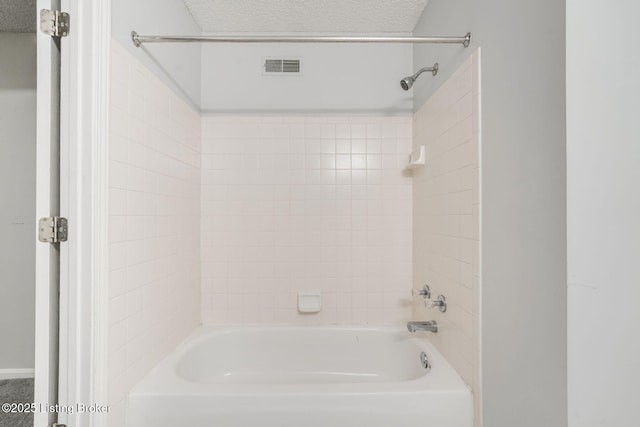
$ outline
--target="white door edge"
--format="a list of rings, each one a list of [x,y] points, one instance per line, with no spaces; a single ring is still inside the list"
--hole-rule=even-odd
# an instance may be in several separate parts
[[[62,59],[63,105],[61,130],[63,143],[67,145],[63,162],[63,208],[68,216],[70,227],[69,241],[63,253],[62,279],[65,283],[66,293],[61,304],[65,310],[64,323],[61,327],[61,371],[65,374],[60,383],[61,404],[108,405],[107,383],[108,283],[108,206],[109,70],[111,31],[111,0],[96,0],[89,2],[62,0],[62,9],[71,15],[71,28]],[[108,414],[77,412],[60,416],[60,421],[70,427],[98,427],[106,425]]]
[[[51,147],[57,125],[52,113],[56,107],[53,100],[57,95],[57,88],[52,77],[57,68],[52,60],[57,54],[52,38],[39,30],[39,14],[41,9],[51,9],[56,7],[56,0],[37,0],[37,14],[34,18],[38,24],[36,31],[37,49],[37,96],[36,163],[36,219],[52,215],[51,199],[57,196],[57,190],[52,190],[51,179],[53,170],[51,159],[54,152]],[[51,244],[38,242],[37,219],[34,237],[36,242],[35,259],[35,323],[34,402],[39,405],[51,404],[50,392],[54,385],[52,379],[55,375],[57,355],[57,326],[50,321],[53,311],[51,285],[52,269],[56,263],[51,257],[52,249]],[[48,426],[55,415],[45,411],[35,411],[34,416],[34,426]]]

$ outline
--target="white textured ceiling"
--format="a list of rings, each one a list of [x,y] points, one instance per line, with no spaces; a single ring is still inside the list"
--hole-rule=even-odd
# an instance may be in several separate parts
[[[0,32],[35,32],[37,24],[36,17],[36,0],[0,0]]]
[[[411,32],[429,0],[183,0],[196,21],[204,32],[283,32],[377,33],[384,32]]]

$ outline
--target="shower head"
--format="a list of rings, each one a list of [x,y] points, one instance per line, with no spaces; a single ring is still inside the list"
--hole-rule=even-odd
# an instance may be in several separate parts
[[[437,62],[431,67],[424,67],[419,70],[411,76],[406,77],[401,80],[400,85],[403,90],[407,91],[411,88],[418,77],[423,73],[428,71],[432,72],[433,76],[437,75],[438,70],[439,66]]]
[[[402,88],[404,91],[408,91],[412,86],[415,80],[416,79],[411,76],[410,76],[401,80],[400,84]]]

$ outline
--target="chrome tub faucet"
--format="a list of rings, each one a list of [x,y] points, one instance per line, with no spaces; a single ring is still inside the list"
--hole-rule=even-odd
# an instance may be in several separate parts
[[[436,333],[438,332],[438,326],[436,320],[432,320],[428,321],[412,321],[407,323],[407,328],[409,332],[426,331]]]

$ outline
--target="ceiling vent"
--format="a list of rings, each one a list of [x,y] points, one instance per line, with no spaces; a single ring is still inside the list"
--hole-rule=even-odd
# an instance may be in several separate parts
[[[301,73],[301,64],[299,59],[265,59],[264,68],[265,74],[272,75],[280,74],[281,75],[295,75]]]

